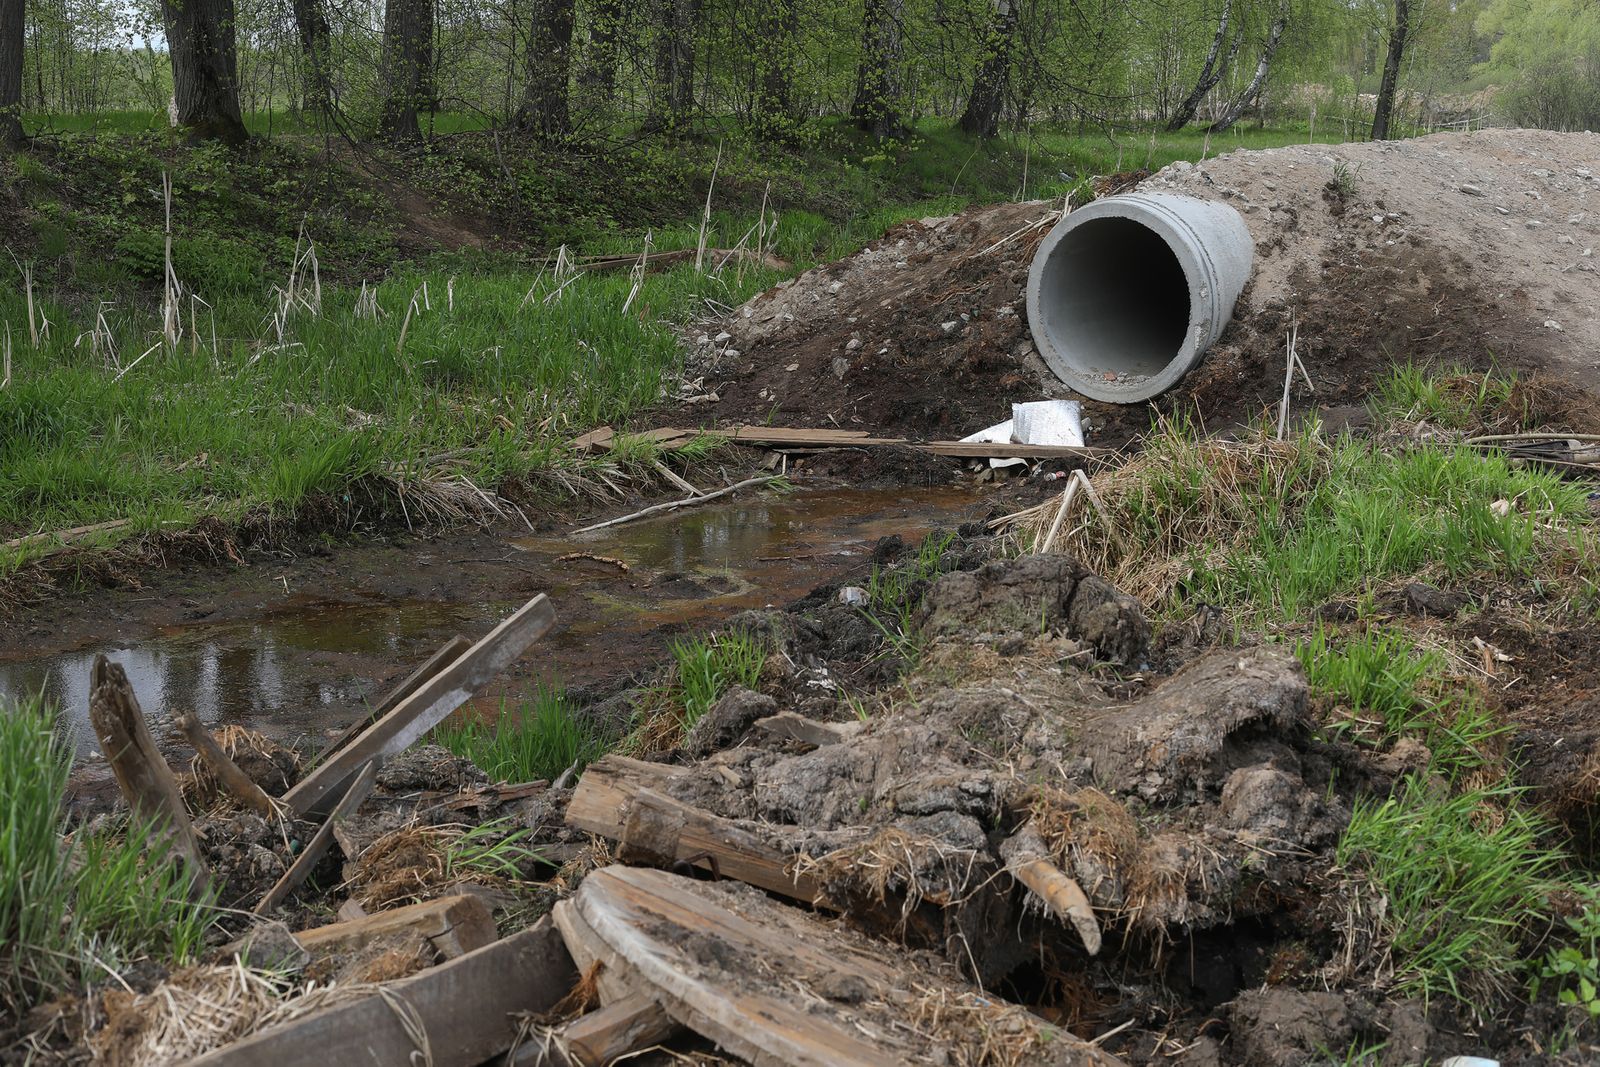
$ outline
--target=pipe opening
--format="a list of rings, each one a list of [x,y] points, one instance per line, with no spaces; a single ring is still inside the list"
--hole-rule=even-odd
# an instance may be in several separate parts
[[[1049,253],[1039,280],[1038,301],[1044,325],[1060,357],[1075,371],[1098,379],[1113,374],[1135,379],[1157,376],[1180,356],[1191,321],[1191,287],[1176,253],[1159,234],[1135,219],[1108,216],[1088,220],[1066,233]]]

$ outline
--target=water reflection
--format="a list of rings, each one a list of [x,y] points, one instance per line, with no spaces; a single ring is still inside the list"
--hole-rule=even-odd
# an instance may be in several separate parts
[[[42,692],[77,730],[80,751],[94,747],[87,719],[89,673],[97,652],[123,665],[147,713],[166,715],[192,710],[207,724],[244,723],[286,741],[355,720],[378,689],[403,675],[457,632],[472,637],[486,631],[534,592],[544,591],[556,602],[558,625],[501,684],[518,690],[540,679],[580,685],[644,666],[662,656],[668,631],[709,624],[746,608],[785,604],[860,562],[883,535],[918,536],[935,526],[959,522],[976,504],[970,490],[920,489],[900,491],[832,490],[743,499],[640,521],[578,538],[526,538],[511,543],[519,572],[532,578],[500,602],[373,601],[354,603],[294,597],[247,621],[173,627],[129,646],[103,645],[0,663],[0,694],[18,696]],[[581,553],[627,563],[625,570]]]

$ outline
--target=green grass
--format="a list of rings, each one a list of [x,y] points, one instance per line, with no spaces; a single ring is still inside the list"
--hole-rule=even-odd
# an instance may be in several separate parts
[[[1335,857],[1341,867],[1360,870],[1385,897],[1397,984],[1402,991],[1432,998],[1446,995],[1480,1014],[1525,977],[1527,966],[1520,949],[1521,936],[1548,913],[1548,899],[1562,855],[1543,840],[1545,824],[1522,804],[1517,789],[1506,784],[1451,794],[1412,777],[1392,797],[1359,799]]]
[[[78,982],[98,980],[140,958],[156,958],[172,965],[192,960],[204,946],[204,935],[216,915],[208,899],[191,900],[188,873],[152,843],[157,839],[149,825],[126,824],[120,832],[79,830],[65,837],[64,802],[72,745],[55,727],[49,710],[36,700],[14,705],[0,700],[0,1000],[18,1008]]]
[[[1490,763],[1492,742],[1507,731],[1472,690],[1447,675],[1447,662],[1436,652],[1419,650],[1402,630],[1373,626],[1343,637],[1320,624],[1296,649],[1314,694],[1337,704],[1348,714],[1324,723],[1324,729],[1333,736],[1349,735],[1382,746],[1408,736],[1422,741],[1430,750],[1432,772],[1452,778]]]
[[[691,728],[720,697],[734,686],[755,687],[769,652],[767,645],[760,637],[744,630],[735,629],[703,637],[693,637],[672,642],[671,653],[676,669],[676,690],[682,709],[681,724],[686,729]]]
[[[518,783],[539,780],[553,781],[575,763],[580,770],[606,751],[606,741],[577,716],[562,690],[541,686],[530,699],[512,713],[502,704],[499,717],[493,721],[476,720],[440,725],[430,739],[479,767],[497,781]]]
[[[926,534],[915,554],[888,567],[873,565],[866,589],[868,600],[859,610],[883,635],[886,646],[909,665],[916,663],[922,652],[923,638],[914,620],[926,588],[941,572],[941,559],[957,538],[953,532],[934,531]]]

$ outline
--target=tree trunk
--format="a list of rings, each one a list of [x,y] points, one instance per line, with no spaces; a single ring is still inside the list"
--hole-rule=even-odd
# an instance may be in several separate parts
[[[753,51],[755,62],[752,107],[752,132],[760,139],[771,141],[788,139],[792,134],[793,74],[795,63],[796,0],[762,0],[751,8],[754,30]]]
[[[1395,20],[1391,33],[1380,88],[1376,102],[1371,136],[1373,140],[1389,139],[1391,120],[1399,73],[1409,28],[1409,0],[1395,0]]]
[[[1243,39],[1243,34],[1236,35],[1226,56],[1218,63],[1222,46],[1227,38],[1231,19],[1232,0],[1224,0],[1217,31],[1194,88],[1174,112],[1167,126],[1167,131],[1179,131],[1192,120],[1205,97],[1225,75],[1239,49]]]
[[[523,102],[517,117],[517,125],[545,139],[556,139],[572,133],[569,90],[574,19],[574,0],[534,0],[527,59],[527,80]]]
[[[1286,27],[1289,13],[1288,0],[1281,0],[1277,15],[1271,24],[1254,76],[1243,94],[1231,104],[1223,116],[1209,127],[1209,132],[1219,133],[1231,128],[1256,101],[1266,81],[1272,60]]]
[[[25,141],[21,119],[21,105],[24,69],[25,0],[0,0],[0,148],[16,148]]]
[[[419,112],[430,108],[432,100],[434,15],[434,0],[386,0],[380,71],[380,81],[384,95],[378,126],[380,136],[399,139],[420,139]]]
[[[578,80],[586,96],[595,103],[609,105],[613,100],[615,93],[618,44],[625,15],[622,0],[596,0],[591,6],[587,54]]]
[[[248,139],[239,104],[233,0],[163,0],[162,6],[172,67],[178,126],[187,129],[191,140],[219,140],[229,144],[242,144]]]
[[[332,108],[332,86],[329,72],[331,49],[331,28],[321,0],[292,0],[292,14],[307,66],[307,76],[305,94],[312,107],[325,114],[330,113]]]
[[[862,56],[859,65],[851,116],[857,127],[878,137],[897,137],[904,131],[900,112],[903,43],[903,20],[904,0],[866,0],[863,24]]]
[[[966,108],[958,123],[963,132],[983,138],[992,138],[998,134],[1000,116],[1009,84],[1012,46],[1020,15],[1019,8],[1010,0],[995,0],[994,17],[982,47],[982,56]]]
[[[686,120],[693,106],[694,93],[695,37],[699,19],[700,0],[657,0],[656,91],[653,97],[647,127],[656,130],[677,126]]]

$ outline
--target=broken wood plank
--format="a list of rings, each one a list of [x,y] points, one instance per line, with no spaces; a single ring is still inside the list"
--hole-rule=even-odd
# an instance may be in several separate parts
[[[387,995],[373,995],[325,1009],[255,1034],[190,1062],[192,1067],[280,1067],[310,1063],[357,1067],[429,1062],[435,1067],[474,1067],[510,1048],[518,1032],[517,1014],[549,1011],[579,978],[552,922],[546,917],[533,927],[414,976],[381,985]],[[408,1023],[427,1040],[428,1053],[425,1057],[408,1032]]]
[[[647,256],[633,255],[612,255],[588,257],[577,260],[576,267],[585,271],[631,269],[643,263],[647,272],[686,262],[692,262],[700,255],[720,262],[736,258],[774,270],[788,270],[790,266],[788,262],[770,253],[759,253],[747,248],[721,249],[708,248],[703,250],[689,249],[658,252],[650,252]]]
[[[956,977],[951,968],[750,891],[697,881],[657,870],[613,866],[590,873],[573,897],[573,910],[616,959],[627,964],[670,1016],[756,1066],[856,1067],[928,1063],[951,1045],[975,1048],[998,1032],[1011,1044],[1052,1048],[1051,1061],[1085,1067],[1122,1067],[1118,1058]],[[908,1018],[943,1017],[933,1032],[904,1025]]]
[[[188,740],[200,758],[216,777],[224,789],[244,805],[270,820],[275,820],[278,814],[273,802],[255,781],[249,778],[225,752],[195,715],[187,713],[178,717],[175,724]]]
[[[572,1059],[585,1067],[605,1067],[619,1058],[660,1043],[672,1037],[681,1027],[655,999],[646,995],[634,995],[573,1020],[559,1032],[558,1037]]]
[[[552,628],[556,616],[548,598],[540,593],[444,669],[426,680],[392,709],[285,794],[284,799],[298,816],[313,810],[336,790],[358,767],[374,758],[396,754],[414,743],[512,663],[534,642]]]
[[[361,769],[350,787],[292,865],[253,909],[254,914],[265,915],[278,906],[310,873],[334,839],[335,830],[340,822],[354,813],[370,793],[375,785],[379,760],[372,760]]]
[[[28,547],[35,543],[44,542],[57,542],[63,547],[70,542],[94,533],[114,531],[131,525],[132,519],[119,519],[55,531],[45,531],[12,539],[0,544],[0,549],[10,550]]]
[[[781,713],[757,720],[753,725],[771,737],[798,741],[818,747],[822,747],[852,739],[859,734],[863,724],[859,722],[833,723],[816,720],[791,712]]]
[[[445,959],[455,958],[494,942],[498,936],[489,905],[480,897],[472,894],[461,894],[384,911],[299,932],[293,935],[301,946],[314,955],[330,952],[355,950],[377,940],[408,932],[429,942]]]
[[[364,716],[353,723],[325,746],[313,760],[313,766],[320,765],[371,725],[393,709],[401,700],[410,695],[423,683],[460,657],[472,644],[464,637],[456,634],[426,661],[412,672]]]
[[[615,957],[607,945],[597,938],[577,912],[570,898],[557,902],[550,914],[579,972],[593,977],[601,1006],[607,1006],[648,990],[648,984],[641,982],[626,962]]]
[[[654,771],[630,777],[632,760],[608,756],[587,768],[569,804],[566,817],[568,825],[618,841],[623,861],[668,865],[686,861],[725,876],[811,904],[818,903],[822,889],[813,876],[790,871],[796,857],[774,847],[757,833],[732,820],[711,814],[660,793],[640,781],[662,777]]]
[[[96,656],[91,669],[89,717],[92,728],[121,790],[137,820],[151,824],[192,875],[191,890],[198,894],[209,883],[210,873],[172,772],[156,745],[134,691],[123,668],[101,654]]]

